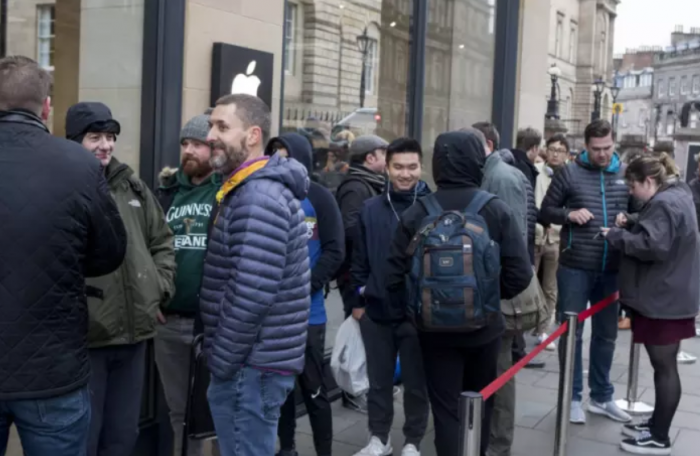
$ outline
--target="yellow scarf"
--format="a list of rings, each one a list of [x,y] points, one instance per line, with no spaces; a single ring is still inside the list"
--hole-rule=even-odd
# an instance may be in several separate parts
[[[222,200],[246,178],[265,166],[270,158],[267,157],[257,161],[239,170],[225,181],[216,196],[217,203],[221,204]]]

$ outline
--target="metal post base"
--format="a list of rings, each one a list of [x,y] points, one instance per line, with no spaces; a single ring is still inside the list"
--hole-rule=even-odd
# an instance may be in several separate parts
[[[654,407],[647,404],[639,401],[635,402],[630,402],[625,399],[620,399],[615,402],[618,407],[622,410],[633,416],[649,415],[653,413]]]

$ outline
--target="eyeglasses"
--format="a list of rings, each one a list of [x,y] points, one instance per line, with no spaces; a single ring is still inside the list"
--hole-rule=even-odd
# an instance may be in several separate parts
[[[564,148],[549,148],[548,147],[547,152],[557,154],[564,154],[568,151]]]

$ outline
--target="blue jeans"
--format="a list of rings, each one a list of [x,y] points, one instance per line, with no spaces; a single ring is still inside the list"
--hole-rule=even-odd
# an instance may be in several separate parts
[[[295,384],[295,376],[259,370],[244,366],[230,379],[222,380],[212,375],[207,395],[218,439],[221,456],[274,456],[278,422],[281,408]]]
[[[17,429],[25,456],[85,456],[87,451],[87,443],[91,409],[88,387],[86,386],[72,392],[60,396],[43,399],[29,400],[16,400],[0,401],[0,455],[5,456],[9,435],[10,426],[14,423]]]
[[[592,400],[601,403],[612,401],[614,388],[610,380],[610,372],[614,354],[618,328],[618,304],[614,303],[592,317],[592,336],[590,344],[589,377],[589,384]],[[564,312],[582,313],[588,306],[588,301],[593,305],[617,291],[617,274],[572,269],[560,266],[557,273],[558,291],[557,311],[559,323],[563,322],[565,318]],[[572,400],[577,401],[582,401],[583,380],[582,340],[584,324],[579,324],[576,341],[575,368]],[[564,354],[564,343],[559,343],[559,349],[560,359]]]

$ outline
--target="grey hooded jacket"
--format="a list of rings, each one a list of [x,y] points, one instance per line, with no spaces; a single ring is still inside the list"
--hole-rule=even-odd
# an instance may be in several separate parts
[[[502,200],[506,203],[513,212],[516,221],[524,241],[528,244],[528,194],[527,189],[529,184],[524,174],[519,170],[513,166],[511,166],[504,161],[501,152],[494,152],[487,157],[483,172],[483,177],[481,189],[498,196]],[[509,154],[511,151],[503,151]]]
[[[264,167],[249,175],[223,199],[209,239],[207,256],[205,261],[200,305],[204,330],[204,349],[212,375],[222,379],[230,379],[242,366],[247,366],[299,374],[303,369],[310,307],[310,272],[305,217],[300,201],[306,198],[309,185],[306,168],[295,160],[289,160],[274,154]]]
[[[612,228],[606,238],[611,247],[622,253],[619,276],[620,302],[649,318],[674,320],[695,317],[698,313],[700,298],[700,245],[697,220],[692,195],[687,185],[681,182],[675,182],[664,187],[644,206],[634,224],[627,229]]]

